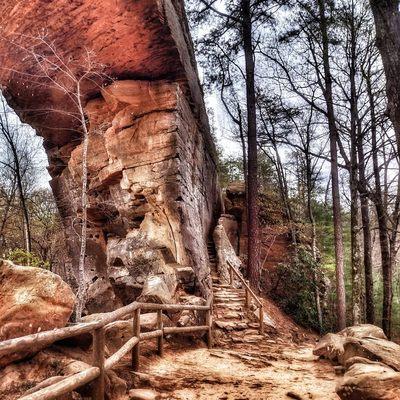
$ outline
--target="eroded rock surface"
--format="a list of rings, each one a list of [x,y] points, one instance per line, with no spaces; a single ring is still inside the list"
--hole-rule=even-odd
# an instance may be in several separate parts
[[[66,325],[72,313],[75,301],[75,297],[70,287],[58,276],[49,271],[39,268],[14,265],[11,261],[0,260],[0,341],[62,327]],[[15,354],[5,355],[0,354],[0,367],[8,364],[13,361],[21,359],[40,350],[43,346],[35,346],[26,351]]]
[[[267,189],[266,193],[261,193],[259,198],[260,208],[260,230],[259,235],[260,247],[261,273],[260,286],[263,292],[268,294],[274,299],[284,298],[289,295],[287,286],[280,278],[276,271],[278,265],[284,263],[289,263],[294,254],[289,226],[282,202],[274,193],[270,193]],[[248,240],[247,225],[247,214],[245,188],[245,183],[242,181],[234,181],[227,186],[223,198],[225,211],[220,220],[235,251],[243,261],[247,259],[247,244]]]
[[[0,51],[1,64],[0,80],[9,103],[24,120],[33,126],[43,138],[50,164],[51,184],[64,223],[68,241],[69,256],[59,273],[75,282],[79,246],[76,232],[79,228],[81,211],[80,200],[82,161],[81,128],[76,108],[68,92],[74,93],[74,83],[64,76],[61,69],[53,68],[48,71],[49,78],[44,77],[37,60],[33,59],[30,50],[56,61],[46,44],[52,43],[57,53],[76,77],[82,76],[87,50],[100,71],[92,79],[82,82],[81,91],[89,132],[88,172],[89,176],[89,233],[86,266],[86,279],[89,297],[86,306],[87,313],[105,312],[135,300],[141,293],[146,281],[172,263],[177,268],[192,268],[196,277],[196,285],[205,296],[211,289],[207,259],[206,240],[219,209],[219,194],[213,148],[182,2],[166,0],[141,0],[134,2],[126,0],[67,0],[18,2],[20,1],[0,1],[2,17]],[[65,91],[55,87],[47,78],[62,82]]]
[[[360,339],[370,337],[378,339],[383,339],[388,340],[382,328],[371,324],[361,324],[359,325],[351,326],[344,329],[339,333],[343,336],[358,338]]]
[[[214,231],[213,236],[216,251],[217,255],[217,269],[218,273],[221,283],[229,283],[230,277],[228,262],[235,268],[239,271],[242,265],[241,261],[236,254],[225,228],[227,217],[221,217]]]
[[[396,400],[400,399],[400,373],[395,371],[389,367],[378,363],[356,363],[349,368],[338,386],[336,390],[341,399],[346,400]]]
[[[338,361],[344,352],[344,343],[346,339],[344,336],[338,334],[328,333],[320,339],[313,351],[313,354],[317,356],[329,359],[333,361]]]
[[[368,324],[362,324],[346,328],[337,334],[326,334],[319,342],[314,350],[314,354],[323,357],[328,358],[342,365],[346,371],[342,379],[337,386],[336,391],[342,400],[359,400],[400,399],[400,391],[399,387],[400,379],[400,362],[400,346],[393,342],[389,341],[381,328]]]
[[[349,327],[344,329],[336,334],[332,333],[328,333],[319,340],[313,351],[315,355],[329,359],[333,361],[336,361],[343,365],[346,363],[346,360],[356,355],[366,357],[361,352],[357,345],[360,341],[356,339],[364,339],[373,343],[374,343],[374,340],[383,340],[385,341],[380,343],[391,343],[395,345],[394,343],[387,340],[386,336],[381,328],[370,324],[361,324]],[[346,351],[345,355],[345,346],[347,343]]]
[[[90,353],[85,353],[77,349],[73,350],[56,346],[43,350],[33,357],[18,363],[13,363],[0,370],[0,398],[6,400],[15,400],[20,398],[24,395],[32,394],[43,388],[55,383],[69,376],[90,368],[92,361]],[[106,398],[116,400],[126,400],[127,384],[125,381],[118,377],[114,371],[110,370],[106,375],[105,386]],[[82,387],[71,393],[58,397],[59,400],[78,400],[90,398],[92,393],[93,383],[91,383]]]
[[[342,362],[344,363],[349,359],[353,357],[363,357],[373,361],[378,361],[387,365],[397,371],[400,371],[400,346],[394,342],[384,339],[379,339],[371,337],[367,337],[362,339],[358,339],[348,338],[344,344],[344,353],[342,357]]]

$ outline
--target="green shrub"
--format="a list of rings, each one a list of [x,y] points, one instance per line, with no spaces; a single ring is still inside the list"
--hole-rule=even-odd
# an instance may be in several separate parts
[[[50,268],[50,263],[41,259],[41,258],[32,252],[28,252],[23,249],[17,248],[9,251],[5,256],[5,258],[15,263],[16,264],[21,265],[41,268],[49,270]]]
[[[278,264],[276,272],[280,283],[278,289],[271,294],[273,298],[285,312],[291,316],[299,324],[305,327],[319,330],[318,316],[317,311],[315,293],[316,285],[318,285],[319,291],[323,294],[325,290],[324,285],[324,275],[320,268],[320,264],[314,260],[310,251],[304,246],[298,246],[297,253],[292,262],[285,264]],[[321,297],[321,304],[324,302]]]

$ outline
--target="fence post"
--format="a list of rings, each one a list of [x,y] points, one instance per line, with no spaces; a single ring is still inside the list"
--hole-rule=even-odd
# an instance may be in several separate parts
[[[249,291],[246,286],[245,297],[245,304],[246,308],[249,308],[251,304],[250,292]],[[247,285],[249,286],[249,282],[250,281],[246,280]]]
[[[206,335],[206,339],[208,348],[212,348],[213,346],[212,327],[212,314],[211,312],[212,308],[211,304],[210,307],[206,312],[206,324],[208,327],[208,329]]]
[[[132,350],[132,367],[133,371],[137,371],[139,370],[139,366],[140,344],[140,308],[139,308],[135,310],[133,324],[133,336],[138,338],[139,340]]]
[[[163,357],[164,353],[164,338],[163,327],[162,310],[157,310],[157,329],[162,331],[162,335],[157,338],[158,351],[158,355],[161,357]]]
[[[263,334],[264,329],[263,322],[264,319],[263,306],[260,305],[259,308],[259,325],[260,323],[259,329],[259,333],[262,334]]]
[[[104,400],[105,384],[105,372],[104,368],[105,354],[105,330],[103,327],[93,331],[93,357],[92,364],[100,369],[100,375],[93,381],[92,400]]]
[[[245,307],[248,308],[249,306],[249,301],[248,290],[246,286],[245,289]]]

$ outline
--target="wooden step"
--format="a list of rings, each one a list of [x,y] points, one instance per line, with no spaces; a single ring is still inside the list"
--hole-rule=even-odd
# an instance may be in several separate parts
[[[245,299],[245,297],[246,297],[244,293],[235,293],[217,292],[213,292],[214,296],[214,297],[221,298],[225,297],[228,298],[234,298],[236,297],[241,299]]]
[[[241,294],[245,294],[245,290],[243,289],[236,289],[229,287],[222,287],[224,288],[217,287],[213,287],[214,294],[215,293],[225,293],[223,292],[232,293]]]
[[[218,298],[222,298],[224,297],[228,298],[237,297],[243,299],[245,299],[245,294],[243,293],[235,293],[217,292],[213,292],[214,296],[214,297]]]
[[[214,297],[214,302],[217,303],[224,303],[228,304],[237,302],[238,303],[243,303],[245,302],[245,298],[235,297],[230,298],[220,297]]]
[[[247,323],[243,322],[223,321],[215,320],[214,323],[219,329],[222,329],[226,331],[243,331],[247,329],[248,327]]]
[[[231,305],[235,306],[239,306],[243,308],[244,311],[245,307],[245,303],[243,302],[234,301],[230,302],[221,302],[217,301],[213,303],[215,306],[219,306],[221,310],[222,309],[225,308],[222,306],[227,306]],[[229,309],[228,307],[225,309]]]
[[[214,309],[216,313],[220,310],[226,311],[227,310],[240,311],[244,311],[244,306],[243,304],[239,305],[226,304],[222,303],[220,304],[216,304],[214,305]]]

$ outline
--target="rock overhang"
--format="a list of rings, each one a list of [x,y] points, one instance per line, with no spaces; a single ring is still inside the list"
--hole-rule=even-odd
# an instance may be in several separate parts
[[[0,27],[0,83],[9,103],[25,122],[34,127],[43,138],[50,165],[51,185],[65,229],[68,252],[56,271],[76,289],[78,284],[79,241],[75,232],[81,219],[82,161],[81,121],[77,120],[82,114],[77,113],[74,81],[68,76],[81,77],[87,57],[87,51],[91,51],[90,60],[102,71],[81,82],[81,98],[88,130],[88,231],[85,267],[85,283],[88,287],[86,309],[88,313],[109,311],[135,299],[148,280],[156,275],[167,281],[175,279],[176,271],[171,265],[192,269],[196,277],[196,286],[205,296],[211,288],[207,253],[206,240],[220,207],[220,199],[213,142],[211,137],[182,0],[104,0],[0,1],[0,10],[3,16]],[[58,67],[46,69],[47,76],[41,76],[40,62],[52,65],[53,60]],[[176,289],[168,286],[172,299]],[[63,89],[56,87],[61,82]]]
[[[32,61],[30,51],[33,45],[41,55],[46,53],[46,45],[39,42],[43,37],[47,43],[51,43],[64,60],[72,60],[68,66],[74,74],[80,75],[79,67],[83,64],[88,51],[93,53],[94,62],[102,67],[102,74],[96,78],[95,84],[87,83],[83,88],[84,101],[98,97],[101,87],[108,84],[113,80],[138,80],[151,81],[165,79],[179,84],[186,95],[207,135],[209,130],[200,85],[198,79],[192,46],[182,2],[167,0],[101,0],[62,0],[54,1],[34,0],[0,1],[0,9],[3,17],[0,23],[0,82],[7,100],[24,122],[33,126],[44,139],[46,148],[65,145],[77,134],[75,130],[80,126],[70,117],[74,107],[68,96],[52,84],[37,76],[43,73]],[[55,79],[63,79],[62,72],[54,75]],[[207,136],[208,145],[213,147],[212,140]]]

